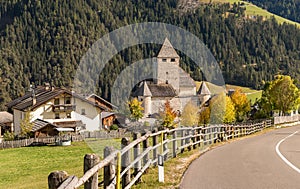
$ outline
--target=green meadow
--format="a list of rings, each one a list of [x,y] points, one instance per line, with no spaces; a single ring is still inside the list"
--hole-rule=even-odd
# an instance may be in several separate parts
[[[10,149],[0,150],[0,165],[1,169],[0,174],[0,188],[11,189],[39,189],[48,187],[47,182],[48,175],[53,171],[60,170],[64,170],[70,175],[75,175],[80,178],[83,174],[83,162],[85,154],[97,152],[103,159],[103,149],[107,146],[115,146],[117,149],[120,145],[120,139],[112,139],[108,140],[90,140],[86,142],[73,142],[71,146],[53,146],[31,147],[27,147]]]

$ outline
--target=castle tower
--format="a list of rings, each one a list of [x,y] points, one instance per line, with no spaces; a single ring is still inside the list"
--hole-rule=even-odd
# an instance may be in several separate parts
[[[204,104],[206,102],[211,98],[211,93],[206,84],[203,80],[202,83],[198,92],[200,103],[200,104]]]
[[[168,39],[166,38],[158,54],[157,59],[157,78],[155,78],[155,84],[170,84],[174,88],[177,93],[179,92],[179,62],[180,58]]]
[[[139,88],[136,92],[135,96],[137,96],[139,101],[142,101],[142,106],[144,109],[144,116],[146,117],[151,114],[152,114],[152,94],[150,90],[146,81],[143,81],[143,82]]]
[[[146,117],[151,114],[152,110],[152,103],[151,99],[152,95],[150,90],[148,86],[146,81],[144,81],[143,92],[144,90],[143,94],[144,92],[144,116],[146,116]]]

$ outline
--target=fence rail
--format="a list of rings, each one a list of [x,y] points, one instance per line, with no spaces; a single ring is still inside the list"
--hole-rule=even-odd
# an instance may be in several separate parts
[[[261,131],[266,128],[271,126],[271,120],[265,120],[258,123],[253,123],[242,125],[215,125],[204,127],[184,127],[168,130],[139,133],[133,133],[133,140],[131,143],[128,137],[123,138],[121,142],[122,146],[122,150],[114,150],[113,147],[106,147],[104,150],[104,158],[101,162],[97,162],[93,167],[85,171],[84,177],[78,178],[75,176],[67,177],[65,172],[52,172],[48,178],[48,183],[49,189],[56,189],[77,188],[83,185],[85,189],[93,189],[98,188],[99,183],[98,178],[98,171],[103,170],[105,179],[100,181],[104,188],[129,188],[134,184],[140,181],[140,177],[145,173],[150,166],[156,166],[157,162],[158,154],[162,155],[165,161],[178,155],[186,150],[191,150],[192,148],[203,147],[214,143],[248,135]],[[84,167],[85,167],[94,163],[85,157],[84,161],[85,163]],[[97,156],[94,154],[90,154],[90,156]],[[65,179],[59,179],[59,183],[57,178],[63,178]]]

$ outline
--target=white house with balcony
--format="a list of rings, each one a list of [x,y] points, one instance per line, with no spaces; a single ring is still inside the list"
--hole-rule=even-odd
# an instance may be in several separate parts
[[[14,100],[7,105],[13,112],[14,134],[20,134],[21,130],[20,124],[24,118],[26,113],[30,113],[30,120],[35,123],[36,120],[43,120],[43,123],[49,123],[59,128],[72,128],[76,131],[93,131],[102,129],[103,127],[102,123],[108,118],[102,116],[104,112],[111,112],[113,105],[96,95],[92,95],[87,98],[65,89],[51,87],[48,85],[38,87],[25,94],[25,95]],[[34,125],[35,130],[43,129],[39,128],[50,124],[44,124],[40,125]]]

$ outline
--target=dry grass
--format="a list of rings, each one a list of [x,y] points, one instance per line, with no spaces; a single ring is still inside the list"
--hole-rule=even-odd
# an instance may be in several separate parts
[[[159,183],[158,180],[158,167],[153,167],[149,169],[147,174],[143,175],[142,180],[142,182],[132,187],[133,189],[142,188],[159,188],[163,189],[168,188],[179,188],[179,185],[183,174],[187,169],[189,165],[203,153],[204,152],[198,149],[193,149],[195,150],[188,151],[182,154],[179,154],[177,158],[173,158],[164,163],[165,181],[164,183]]]

